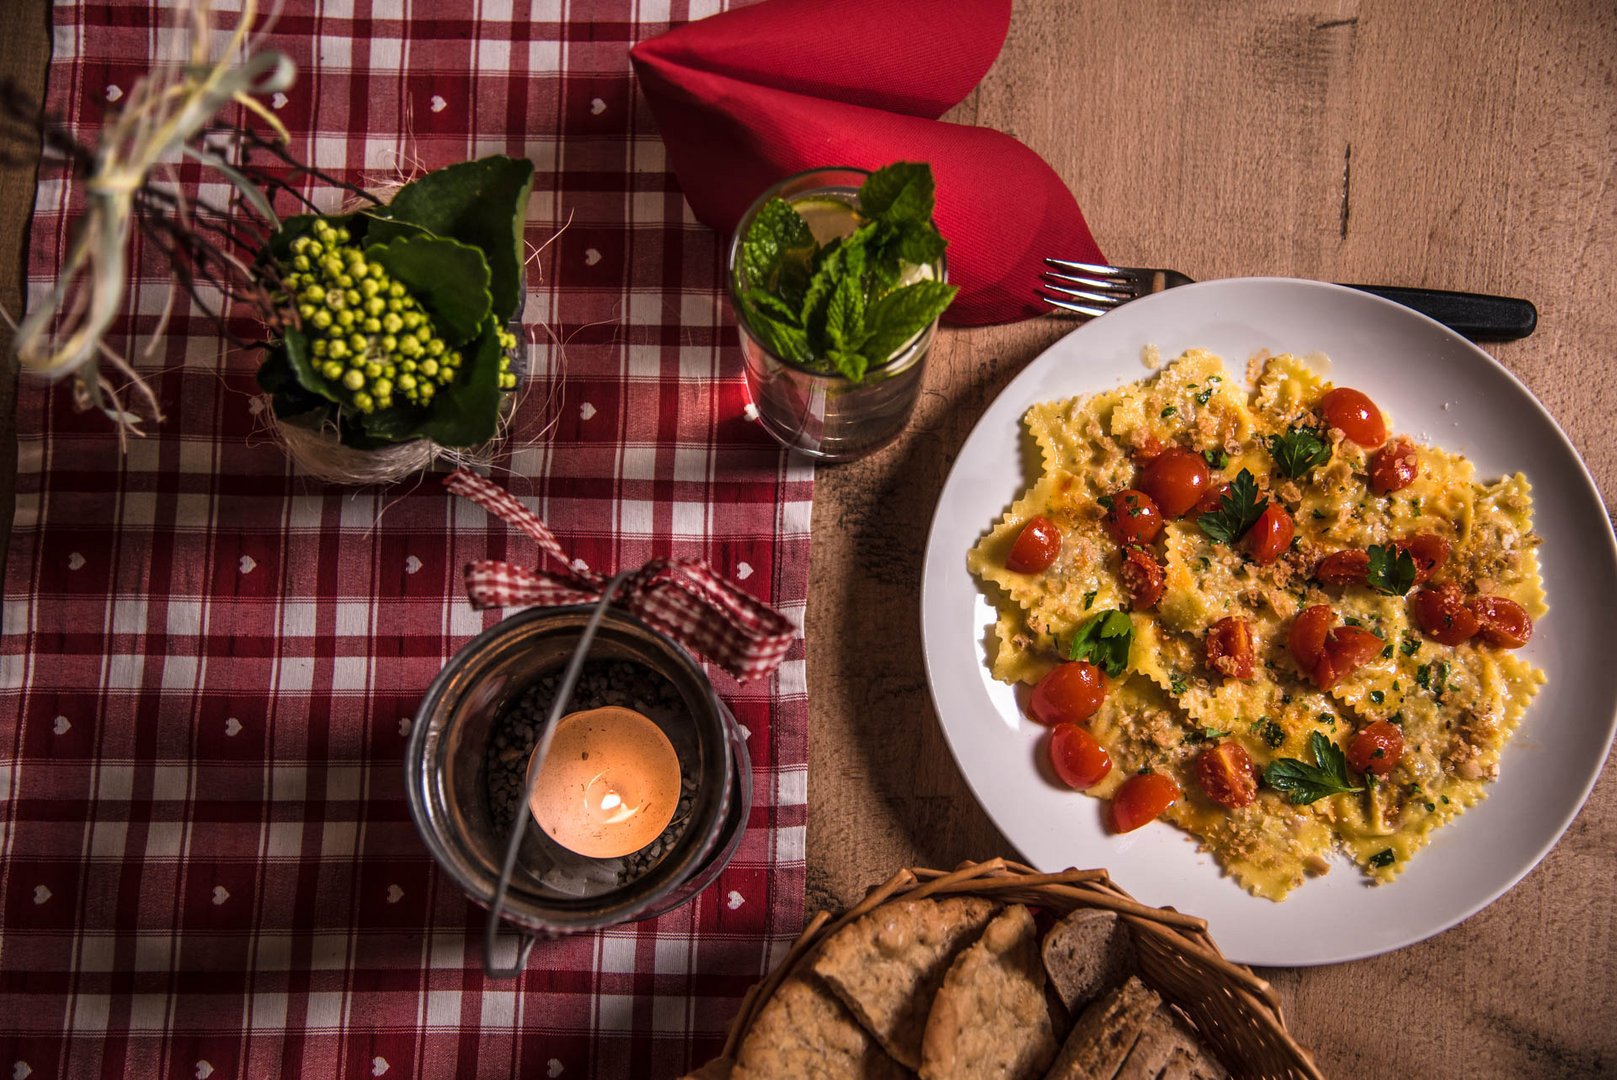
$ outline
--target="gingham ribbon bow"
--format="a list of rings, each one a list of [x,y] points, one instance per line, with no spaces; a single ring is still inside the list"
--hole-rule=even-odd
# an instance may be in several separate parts
[[[770,674],[781,662],[797,630],[784,616],[745,593],[696,558],[652,560],[624,581],[612,603],[694,652],[706,657],[742,681]],[[564,572],[539,571],[489,559],[466,564],[465,586],[472,604],[479,608],[507,606],[558,606],[598,602],[608,577],[574,565],[546,525],[506,490],[462,467],[445,479],[445,486],[531,536]]]

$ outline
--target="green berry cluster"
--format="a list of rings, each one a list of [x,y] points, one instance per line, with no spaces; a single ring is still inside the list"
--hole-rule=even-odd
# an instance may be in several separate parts
[[[314,222],[313,235],[294,239],[289,262],[283,268],[286,289],[308,335],[315,369],[357,411],[367,414],[403,401],[418,406],[429,405],[437,392],[457,379],[464,361],[460,352],[451,349],[437,336],[431,319],[401,282],[392,279],[380,263],[367,260],[346,229],[322,220]],[[508,350],[516,344],[513,336],[501,331],[500,388],[509,390],[515,386]]]

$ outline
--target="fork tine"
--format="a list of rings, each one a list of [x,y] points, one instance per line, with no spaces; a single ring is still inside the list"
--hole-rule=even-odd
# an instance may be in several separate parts
[[[1069,288],[1058,285],[1047,283],[1044,288],[1064,296],[1091,303],[1104,308],[1114,307],[1134,297],[1122,296],[1112,293],[1101,293]]]
[[[1046,303],[1054,307],[1071,312],[1091,317],[1098,317],[1106,313],[1111,308],[1102,308],[1073,303],[1041,292],[1039,297]]]
[[[1129,276],[1126,269],[1102,264],[1094,264],[1056,259],[1052,258],[1045,258],[1045,263],[1056,268],[1081,271],[1085,273],[1092,274],[1125,277]]]
[[[1076,276],[1045,271],[1041,276],[1046,282],[1072,284],[1095,289],[1112,290],[1126,294],[1131,297],[1135,294],[1131,284],[1120,282],[1114,279]]]

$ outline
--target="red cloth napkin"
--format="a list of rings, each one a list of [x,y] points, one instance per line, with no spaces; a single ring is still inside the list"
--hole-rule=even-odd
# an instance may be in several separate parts
[[[686,197],[698,219],[725,234],[732,231],[751,202],[770,184],[804,169],[841,164],[873,169],[897,160],[930,162],[938,184],[936,222],[948,241],[949,278],[962,289],[945,320],[970,325],[1006,322],[1042,313],[1034,294],[1045,255],[1099,261],[1103,258],[1070,191],[1049,165],[1017,140],[994,130],[940,122],[935,119],[969,93],[996,58],[1009,24],[1011,0],[801,0],[772,0],[680,27],[631,49],[632,60]]]

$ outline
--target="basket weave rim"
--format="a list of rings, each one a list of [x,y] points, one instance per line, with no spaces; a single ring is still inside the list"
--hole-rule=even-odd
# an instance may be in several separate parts
[[[981,862],[965,862],[952,871],[907,867],[868,891],[864,899],[838,916],[822,910],[816,913],[771,972],[748,990],[724,1043],[723,1056],[733,1060],[758,1014],[780,985],[799,970],[825,940],[844,927],[890,900],[963,895],[994,896],[1036,905],[1046,899],[1054,907],[1070,910],[1078,906],[1116,911],[1138,933],[1148,934],[1181,956],[1190,959],[1222,981],[1223,988],[1246,1005],[1245,1013],[1282,1047],[1293,1069],[1292,1075],[1312,1080],[1324,1080],[1308,1051],[1291,1038],[1279,998],[1272,986],[1246,966],[1226,959],[1208,933],[1206,920],[1165,907],[1157,908],[1139,902],[1113,882],[1105,869],[1073,869],[1046,874],[1022,863],[996,858]]]

